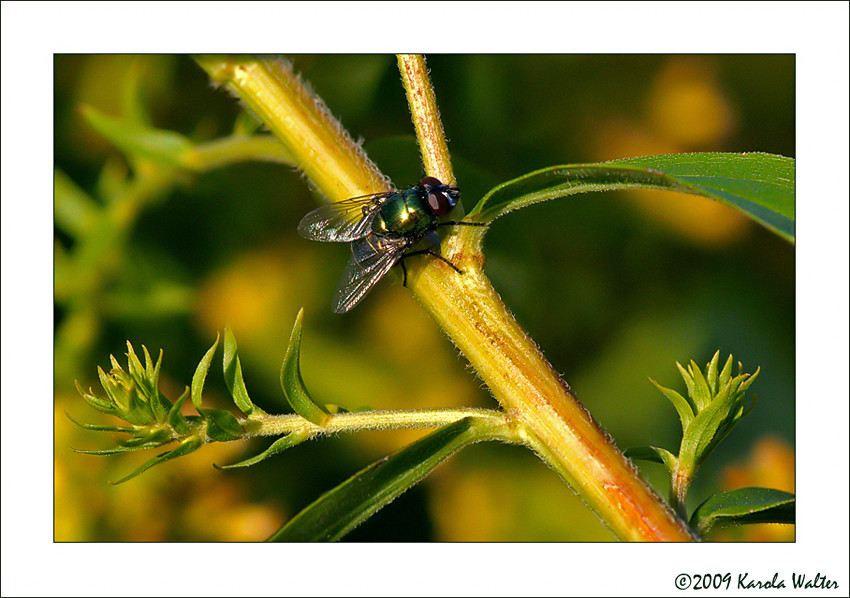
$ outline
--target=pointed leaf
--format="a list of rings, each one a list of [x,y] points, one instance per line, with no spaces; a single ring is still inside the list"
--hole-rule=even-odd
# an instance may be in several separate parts
[[[115,401],[113,394],[113,383],[108,374],[98,365],[98,376],[102,387],[106,393],[109,399],[109,404],[111,408],[123,411],[124,406]],[[104,399],[97,398],[102,401]]]
[[[533,172],[495,187],[484,196],[468,215],[467,219],[480,222],[489,222],[511,211],[540,202],[585,192],[625,189],[660,189],[700,195],[730,205],[790,241],[794,241],[795,161],[786,157],[761,153],[736,154],[730,153],[691,153],[634,158],[603,163],[556,166]]]
[[[102,450],[83,450],[69,447],[70,450],[76,453],[90,455],[111,455],[126,452],[130,452],[149,449],[155,446],[120,446]]]
[[[115,415],[119,415],[119,411],[111,400],[104,399],[96,396],[91,392],[85,392],[80,385],[78,381],[75,380],[75,384],[79,393],[86,402],[88,404],[93,408],[104,413]],[[99,368],[99,375],[102,374],[101,382],[105,381],[105,374],[101,368]]]
[[[718,380],[718,389],[724,388],[728,383],[731,378],[733,361],[733,356],[730,354],[727,360],[719,375]]]
[[[78,421],[71,416],[69,412],[65,411],[66,417],[75,424],[84,429],[95,431],[103,431],[127,433],[133,433],[135,428],[110,425],[106,425],[90,424]]]
[[[157,429],[144,429],[136,431],[137,436],[121,442],[121,446],[143,446],[150,447],[159,446],[173,442],[172,433],[168,428],[159,428]]]
[[[137,476],[151,468],[164,462],[175,458],[189,454],[202,446],[204,442],[198,437],[191,437],[179,443],[181,444],[174,449],[156,456],[147,461],[130,474],[114,482],[108,482],[113,485],[117,485],[125,482]]]
[[[167,418],[168,423],[178,434],[183,435],[187,433],[189,429],[188,421],[185,416],[182,415],[181,411],[182,407],[186,400],[190,395],[190,388],[186,387],[184,391],[173,405],[169,411]]]
[[[677,362],[676,361],[676,365],[680,373],[686,384],[688,395],[692,400],[694,399],[695,391],[693,378],[691,373],[690,373]],[[696,405],[695,400],[694,402],[697,407],[697,410],[699,410],[699,405]]]
[[[696,465],[701,464],[706,456],[705,451],[717,433],[719,427],[728,412],[724,411],[725,403],[721,401],[716,401],[697,414],[693,421],[683,435],[680,451],[680,459],[685,460],[687,455],[687,461],[691,461]]]
[[[282,389],[287,401],[295,412],[315,425],[323,426],[329,417],[327,411],[313,401],[308,392],[302,378],[300,368],[300,352],[303,312],[303,307],[298,313],[282,366],[280,380]]]
[[[261,416],[266,414],[254,405],[249,397],[244,383],[243,378],[236,340],[229,326],[226,325],[224,339],[224,376],[226,385],[237,407],[246,415],[250,415]]]
[[[227,469],[250,466],[260,462],[274,455],[284,451],[310,438],[311,434],[308,432],[293,432],[277,440],[263,452],[253,457],[237,463],[229,465],[221,466],[215,465],[220,469]]]
[[[156,421],[147,402],[140,400],[139,391],[135,381],[131,379],[130,385],[126,392],[128,408],[125,418],[127,421],[136,425],[149,425]]]
[[[244,436],[244,431],[238,420],[232,413],[223,410],[203,408],[198,410],[208,423],[207,430],[207,435],[211,441],[223,442],[240,439]]]
[[[676,469],[677,459],[671,452],[659,447],[649,446],[642,446],[640,447],[631,447],[625,450],[625,454],[628,458],[643,460],[663,464],[671,473]]]
[[[143,388],[147,386],[146,371],[135,352],[131,343],[128,341],[126,342],[128,353],[127,351],[128,363],[128,371],[131,376],[138,386]]]
[[[744,393],[755,380],[761,371],[759,366],[756,371],[752,375],[748,375],[744,381],[739,385],[737,392],[740,393]]]
[[[155,388],[157,387],[160,362],[162,357],[162,351],[161,349],[159,357],[155,366],[150,354],[145,345],[142,345],[145,362],[144,366],[145,376],[149,386]]]
[[[684,433],[680,451],[680,459],[686,453],[691,457],[696,465],[701,464],[708,456],[717,444],[731,432],[731,425],[740,419],[740,406],[736,406],[736,396],[729,391],[728,386],[734,384],[734,378],[725,389],[720,393],[705,408],[698,412],[692,423]]]
[[[788,492],[767,488],[748,487],[721,493],[708,498],[696,509],[691,518],[691,526],[699,531],[702,536],[711,530],[730,525],[760,523],[774,523],[793,524],[795,520],[795,496]]]
[[[130,342],[127,341],[128,352],[129,370],[142,394],[147,399],[148,409],[154,420],[159,423],[165,422],[168,410],[172,406],[158,390],[158,370],[155,377],[154,364],[146,347],[142,345],[145,363],[143,367]]]
[[[694,415],[693,409],[686,399],[676,392],[670,389],[661,386],[654,380],[650,378],[650,382],[669,399],[676,409],[680,418],[683,431],[688,427],[693,419]]]
[[[708,384],[702,372],[697,364],[692,360],[689,365],[689,371],[693,375],[694,397],[695,404],[698,412],[710,403],[712,396]]]
[[[700,452],[700,461],[704,461],[712,452],[717,445],[727,437],[740,419],[752,412],[755,406],[755,398],[749,408],[745,409],[744,404],[745,399],[744,394],[746,390],[758,372],[758,369],[756,373],[748,378],[746,374],[736,378],[746,379],[739,387],[732,397],[724,402],[726,406],[716,413],[714,417],[714,421],[717,426],[717,431],[707,446],[698,448]],[[734,380],[728,385],[734,388]],[[724,415],[723,409],[727,410]]]
[[[718,377],[717,366],[720,353],[718,349],[708,364],[706,370],[706,380],[709,386],[710,394],[714,395],[718,392],[717,377]]]
[[[105,114],[90,106],[82,106],[81,110],[84,117],[93,128],[122,150],[130,155],[148,158],[160,162],[177,166],[181,166],[181,157],[193,148],[191,141],[187,138],[175,132],[148,127],[132,120],[113,117]]]
[[[191,387],[191,395],[192,401],[196,409],[200,410],[202,403],[202,392],[206,376],[219,341],[218,332],[214,343],[204,356],[198,366],[193,376]]]
[[[153,65],[147,56],[137,56],[130,65],[120,85],[122,113],[128,121],[143,125],[148,125],[149,117],[143,102],[143,94],[140,90],[144,74],[151,75]]]
[[[272,541],[334,541],[341,538],[409,488],[421,480],[443,461],[458,450],[472,443],[493,438],[488,428],[490,422],[470,417],[441,428],[398,452],[373,463],[318,499],[299,513],[268,539]]]

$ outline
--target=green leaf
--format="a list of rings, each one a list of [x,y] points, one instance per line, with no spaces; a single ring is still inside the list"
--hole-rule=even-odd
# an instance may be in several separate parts
[[[313,401],[308,392],[302,378],[300,368],[300,351],[302,330],[303,308],[298,312],[281,370],[280,381],[283,392],[287,401],[295,412],[315,425],[323,426],[330,416],[323,408]]]
[[[709,388],[710,394],[713,395],[717,393],[719,389],[717,382],[718,376],[717,367],[719,360],[720,351],[718,349],[707,366],[705,375]]]
[[[153,361],[146,347],[142,345],[145,358],[145,373],[149,386],[152,390],[152,394],[151,398],[155,414],[157,415],[157,421],[163,422],[167,420],[167,416],[172,406],[171,402],[159,391],[158,382],[160,374],[163,355],[162,348],[155,363]]]
[[[723,389],[727,385],[731,378],[732,369],[733,363],[733,356],[730,354],[718,377],[718,389]]]
[[[691,399],[694,399],[695,393],[695,389],[693,377],[691,373],[676,362],[676,365],[686,384],[688,395]],[[695,403],[698,411],[701,406]]]
[[[696,406],[698,412],[703,409],[711,402],[712,397],[708,383],[698,365],[692,359],[687,370],[691,373],[693,380],[693,385],[694,393],[692,397]]]
[[[301,432],[293,432],[277,440],[264,451],[256,456],[234,464],[222,466],[215,465],[220,469],[227,469],[250,466],[260,462],[274,455],[284,451],[310,438],[311,433],[303,431]]]
[[[216,339],[213,345],[207,352],[199,364],[193,376],[191,387],[191,395],[192,401],[196,409],[200,411],[202,403],[202,392],[206,376],[219,341],[219,334],[217,333]]]
[[[186,137],[175,132],[148,127],[134,120],[114,117],[105,114],[90,106],[85,105],[80,108],[83,116],[93,128],[126,153],[130,155],[148,158],[160,162],[180,167],[182,156],[193,148],[191,141]]]
[[[224,339],[224,376],[226,385],[236,405],[244,414],[249,415],[262,416],[266,414],[254,405],[250,399],[245,386],[243,378],[236,340],[229,326],[226,325]]]
[[[322,496],[295,516],[268,539],[272,541],[336,541],[422,479],[444,460],[458,450],[472,443],[493,438],[489,431],[490,421],[469,417],[439,429],[396,453],[372,464]]]
[[[706,447],[698,447],[700,461],[704,461],[719,443],[727,437],[739,420],[751,412],[755,406],[755,399],[749,409],[744,409],[745,391],[758,375],[760,368],[751,376],[747,374],[740,375],[728,383],[730,398],[725,398],[725,414],[722,410],[715,414],[714,420],[717,427],[717,431]],[[725,394],[721,392],[717,398],[724,398]]]
[[[786,157],[762,153],[692,153],[634,158],[601,163],[557,166],[536,171],[504,183],[490,190],[467,216],[468,220],[487,223],[511,211],[540,202],[585,192],[627,189],[660,189],[700,195],[732,206],[793,243],[795,232],[795,160]]]
[[[75,384],[78,391],[86,403],[93,408],[101,412],[121,417],[121,412],[111,400],[107,400],[96,396],[91,392],[85,392],[77,380],[75,380]],[[98,367],[98,371],[102,384],[103,384],[106,379],[106,375],[102,368]]]
[[[161,364],[163,353],[161,349],[155,364],[153,361],[146,347],[142,345],[144,357],[145,357],[145,373],[150,387],[156,389],[158,386],[158,380],[161,368]]]
[[[164,462],[172,459],[192,453],[203,445],[203,441],[200,437],[193,436],[181,442],[179,446],[172,450],[156,456],[147,461],[130,474],[114,482],[109,482],[110,484],[115,485],[123,483],[137,476],[151,468]]]
[[[733,384],[733,380],[703,409],[699,411],[691,424],[683,435],[680,452],[680,459],[690,461],[697,465],[701,464],[719,442],[728,435],[733,424],[741,417],[742,405],[739,400],[744,397],[730,391]]]
[[[132,446],[122,446],[101,450],[86,450],[76,449],[72,447],[68,447],[72,451],[80,454],[93,455],[111,455],[126,452],[130,452],[149,449],[159,445],[141,446]]]
[[[81,237],[93,228],[101,217],[101,209],[99,204],[74,183],[65,173],[58,169],[54,169],[54,220],[57,227],[72,237]]]
[[[240,439],[244,436],[244,430],[236,417],[228,411],[216,409],[203,408],[198,410],[207,422],[207,435],[211,441],[223,442]]]
[[[171,430],[167,428],[163,427],[154,429],[149,428],[145,428],[135,431],[136,436],[120,443],[123,446],[144,446],[149,447],[160,446],[174,441]]]
[[[145,370],[137,356],[131,343],[128,341],[126,342],[128,351],[127,353],[128,361],[128,371],[138,387],[145,388],[147,385],[147,379]]]
[[[690,525],[702,535],[710,531],[721,527],[740,524],[767,523],[793,524],[795,520],[795,496],[787,492],[769,488],[747,487],[717,494],[704,501],[692,514]]]
[[[683,431],[689,426],[694,416],[693,410],[689,402],[677,392],[667,388],[663,387],[650,377],[650,382],[669,399],[676,409],[680,418]]]
[[[150,425],[156,421],[149,407],[149,404],[141,400],[139,396],[140,388],[133,379],[126,391],[128,403],[127,413],[124,418],[129,422],[138,425]]]
[[[75,424],[84,429],[95,431],[105,431],[127,433],[134,433],[134,427],[129,427],[109,425],[90,424],[76,420],[71,416],[69,412],[65,411],[66,417]]]
[[[145,126],[150,120],[144,104],[141,90],[145,75],[150,76],[154,75],[153,65],[147,56],[137,56],[129,66],[120,86],[122,111],[127,120]]]
[[[161,398],[153,376],[154,371],[153,364],[147,349],[143,346],[144,353],[147,365],[143,367],[131,343],[127,340],[128,371],[134,382],[138,393],[137,398],[142,399],[136,402],[136,407],[150,416],[152,420],[160,423],[164,422],[167,414],[167,409],[171,407],[170,402],[167,407],[163,403],[164,397]]]
[[[625,454],[628,458],[643,460],[663,464],[671,474],[676,469],[677,459],[671,452],[659,447],[649,446],[642,446],[640,447],[631,447],[625,450]]]
[[[178,434],[182,435],[186,434],[189,430],[188,420],[182,415],[181,410],[184,403],[190,395],[190,388],[186,387],[184,391],[174,404],[171,407],[167,416],[167,422]]]

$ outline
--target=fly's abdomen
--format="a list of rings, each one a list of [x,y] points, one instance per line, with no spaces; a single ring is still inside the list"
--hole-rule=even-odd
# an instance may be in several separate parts
[[[372,225],[372,229],[375,234],[382,235],[391,234],[401,236],[422,236],[432,224],[433,218],[427,210],[419,194],[414,190],[407,190],[386,203],[375,218]]]

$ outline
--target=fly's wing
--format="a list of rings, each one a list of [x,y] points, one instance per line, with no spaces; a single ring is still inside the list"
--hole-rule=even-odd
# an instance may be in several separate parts
[[[363,237],[368,233],[375,216],[388,198],[398,192],[387,192],[348,199],[314,209],[303,217],[298,226],[298,232],[302,237],[312,240],[334,242],[350,242]]]
[[[400,258],[409,245],[409,241],[402,237],[381,237],[371,234],[352,242],[352,256],[348,263],[335,293],[333,311],[337,313],[345,313],[354,307],[390,269]]]

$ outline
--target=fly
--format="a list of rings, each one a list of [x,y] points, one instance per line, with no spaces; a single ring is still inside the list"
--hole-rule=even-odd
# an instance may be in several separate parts
[[[407,189],[361,196],[322,206],[308,213],[298,225],[298,234],[307,239],[329,242],[350,242],[352,254],[335,293],[333,309],[334,313],[345,313],[354,307],[394,265],[400,261],[403,269],[405,287],[407,275],[403,260],[411,256],[427,254],[441,260],[460,273],[455,265],[430,249],[406,252],[427,236],[433,235],[439,226],[454,225],[484,226],[483,223],[461,222],[439,222],[439,218],[447,214],[457,205],[460,195],[459,189],[444,184],[434,177],[425,176],[414,186]]]

